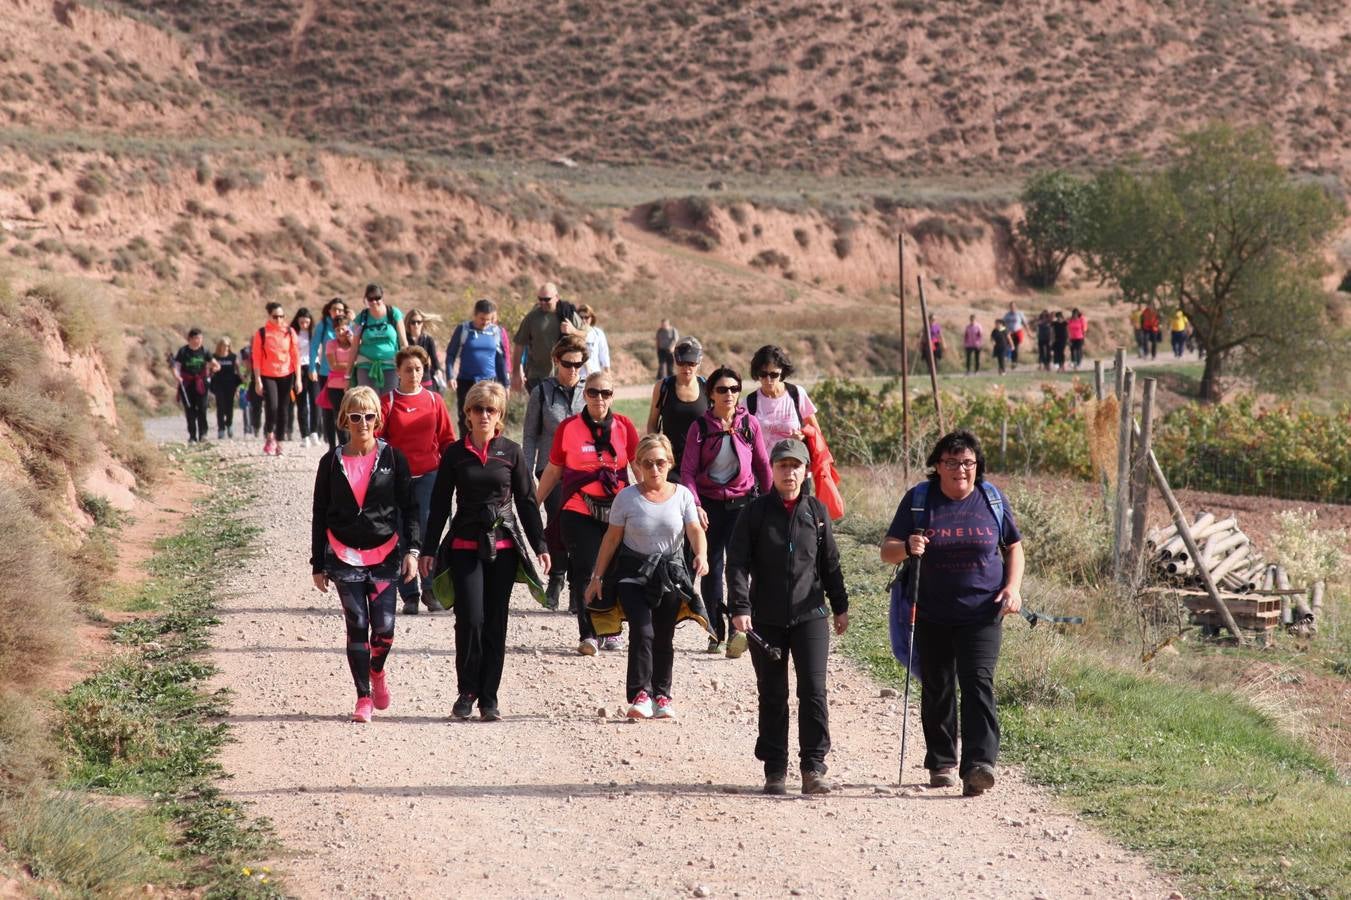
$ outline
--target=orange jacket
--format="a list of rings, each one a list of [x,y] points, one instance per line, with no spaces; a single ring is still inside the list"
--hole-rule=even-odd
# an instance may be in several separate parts
[[[296,375],[300,368],[298,339],[294,332],[286,324],[278,325],[269,320],[263,327],[254,333],[251,347],[253,371],[258,375],[276,378]]]

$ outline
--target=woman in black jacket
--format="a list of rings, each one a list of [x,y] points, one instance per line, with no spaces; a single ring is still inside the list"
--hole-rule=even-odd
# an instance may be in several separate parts
[[[770,453],[775,490],[753,501],[738,518],[728,550],[727,568],[733,628],[742,633],[759,632],[750,647],[759,696],[759,732],[754,755],[764,763],[766,794],[785,794],[788,757],[788,655],[792,656],[798,683],[800,768],[803,794],[827,794],[825,757],[830,748],[826,680],[831,612],[835,634],[843,635],[848,627],[848,597],[829,515],[822,502],[801,492],[810,461],[806,445],[795,439],[780,440]]]
[[[379,398],[371,388],[356,388],[346,393],[339,412],[339,424],[348,429],[349,441],[324,455],[317,470],[313,502],[311,563],[315,587],[325,593],[332,581],[342,602],[347,632],[347,655],[358,697],[352,721],[370,723],[373,709],[388,709],[391,697],[385,679],[385,667],[394,636],[398,578],[409,582],[416,576],[419,551],[411,548],[400,562],[396,551],[401,538],[405,547],[417,548],[420,540],[416,502],[412,494],[410,468],[402,453],[374,436],[381,423]]]
[[[462,440],[449,445],[443,453],[434,486],[420,566],[423,578],[431,577],[434,569],[449,569],[453,585],[458,695],[451,712],[453,718],[468,719],[477,701],[482,721],[500,720],[497,694],[504,666],[509,602],[520,564],[530,565],[521,545],[526,540],[538,557],[542,574],[548,574],[550,558],[544,547],[544,530],[536,498],[533,475],[518,444],[502,436],[507,399],[506,390],[497,382],[481,381],[466,394],[463,411],[470,427]],[[455,510],[445,542],[440,540],[455,498]]]

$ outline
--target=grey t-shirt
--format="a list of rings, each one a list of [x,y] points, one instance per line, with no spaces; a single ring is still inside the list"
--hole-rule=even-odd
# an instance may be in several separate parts
[[[679,335],[678,330],[673,326],[669,328],[659,328],[656,333],[658,349],[662,351],[671,351],[678,339]]]
[[[671,497],[665,501],[657,503],[644,499],[638,485],[630,485],[619,492],[611,507],[610,524],[624,527],[623,544],[632,551],[645,556],[653,554],[668,554],[682,547],[685,525],[698,522],[698,513],[694,497],[686,487],[677,484]]]

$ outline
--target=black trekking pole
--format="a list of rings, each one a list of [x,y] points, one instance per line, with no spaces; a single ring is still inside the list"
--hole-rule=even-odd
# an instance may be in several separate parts
[[[921,556],[914,556],[914,572],[911,596],[911,607],[909,619],[909,640],[907,649],[906,676],[903,699],[903,713],[898,780],[898,786],[903,786],[907,741],[908,711],[911,677],[911,670],[914,654],[914,642],[920,580],[920,568]],[[914,534],[923,534],[918,529]]]

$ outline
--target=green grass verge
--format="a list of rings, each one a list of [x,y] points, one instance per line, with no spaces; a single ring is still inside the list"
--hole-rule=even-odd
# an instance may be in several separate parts
[[[78,889],[99,892],[151,881],[203,892],[210,897],[279,897],[269,874],[255,863],[274,848],[267,821],[253,818],[222,794],[216,784],[223,773],[216,756],[228,737],[226,725],[216,720],[227,710],[227,693],[205,689],[215,668],[199,656],[208,647],[214,589],[229,568],[248,556],[257,528],[238,519],[237,512],[250,498],[245,464],[222,465],[211,449],[205,448],[175,454],[190,474],[213,489],[196,507],[178,534],[160,541],[135,606],[163,610],[157,615],[122,625],[113,630],[113,640],[126,649],[95,675],[75,686],[61,702],[60,737],[66,757],[66,789],[131,800],[133,809],[118,810],[98,829],[121,840],[120,858],[138,862],[112,884],[91,885],[82,854],[70,852],[79,832],[60,825],[71,801],[54,794],[46,810],[35,807],[27,854],[37,875]],[[105,839],[94,846],[110,847]]]
[[[1235,693],[1170,682],[1161,677],[1122,669],[1048,627],[1029,629],[1020,621],[1008,625],[996,684],[1001,710],[1004,759],[1021,765],[1031,781],[1051,788],[1064,804],[1131,849],[1144,852],[1153,863],[1181,877],[1190,894],[1231,897],[1283,896],[1320,897],[1344,896],[1351,877],[1346,848],[1351,845],[1351,790],[1322,758]],[[845,533],[840,544],[851,592],[851,626],[843,648],[885,684],[900,685],[904,669],[891,657],[887,627],[887,584],[890,573],[877,560],[874,546]]]

